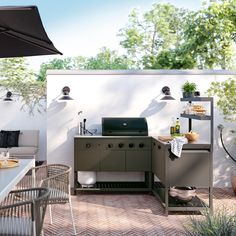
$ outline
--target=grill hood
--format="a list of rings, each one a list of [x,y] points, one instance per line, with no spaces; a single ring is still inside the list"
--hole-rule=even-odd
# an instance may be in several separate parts
[[[105,136],[148,136],[148,128],[146,118],[142,117],[103,117],[102,120],[102,135]]]

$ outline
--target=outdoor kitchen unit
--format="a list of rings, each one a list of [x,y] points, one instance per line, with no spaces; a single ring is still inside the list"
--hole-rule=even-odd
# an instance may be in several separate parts
[[[75,190],[84,191],[96,190],[103,191],[142,191],[151,192],[159,198],[167,215],[169,211],[198,211],[208,206],[212,211],[213,201],[212,193],[213,185],[213,125],[213,98],[198,97],[198,98],[181,99],[182,102],[208,102],[210,105],[210,115],[205,116],[181,114],[181,117],[188,119],[189,129],[192,129],[192,120],[205,120],[210,122],[210,140],[206,142],[202,140],[196,142],[184,144],[180,158],[176,159],[171,158],[171,152],[170,143],[161,140],[157,137],[148,136],[148,126],[145,118],[124,118],[112,117],[102,118],[102,136],[75,136],[74,141],[74,150]],[[116,182],[112,182],[108,179],[104,182],[98,182],[91,188],[83,188],[77,181],[76,171],[117,172],[144,172],[145,177],[143,181],[135,182],[130,181]],[[187,202],[184,198],[181,203],[168,193],[172,188],[192,189],[203,188],[208,189],[208,204],[203,202],[197,195],[193,197]]]
[[[128,181],[122,182],[97,182],[93,189],[106,190],[122,190],[129,191],[133,190],[144,191],[151,191],[151,164],[152,142],[152,138],[148,134],[148,127],[146,118],[136,117],[128,117],[124,118],[112,117],[102,118],[102,136],[76,136],[74,142],[75,158],[74,162],[75,172],[80,171],[99,171],[122,172],[132,171],[145,173],[145,180],[141,182]],[[80,186],[75,178],[76,189],[80,189]]]

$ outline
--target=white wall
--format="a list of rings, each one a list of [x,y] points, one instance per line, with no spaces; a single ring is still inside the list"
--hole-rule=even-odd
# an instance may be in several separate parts
[[[206,91],[209,87],[211,82],[216,80],[221,81],[230,77],[229,74],[236,74],[236,71],[129,71],[56,71],[48,71],[47,82],[47,158],[48,162],[60,162],[73,166],[73,137],[78,131],[78,123],[86,118],[88,128],[97,128],[101,129],[101,118],[108,116],[122,116],[135,117],[144,116],[147,118],[149,129],[149,134],[155,136],[162,134],[168,134],[172,117],[178,117],[183,108],[186,103],[182,103],[178,100],[182,97],[181,86],[186,80],[197,83],[201,96],[207,96]],[[226,155],[221,146],[219,141],[217,125],[222,123],[227,126],[215,108],[214,133],[215,131],[214,144],[214,186],[230,186],[229,175],[234,163],[226,159]],[[200,133],[202,139],[209,140],[209,135],[208,131],[210,127],[209,121],[193,121],[194,130]],[[177,100],[168,102],[159,100],[162,95],[160,94],[162,86],[170,86],[172,95]],[[75,100],[67,101],[58,101],[61,90],[64,86],[68,86],[72,89],[70,95]],[[186,132],[188,123],[187,119],[181,118],[181,132]],[[78,112],[82,110],[84,112],[78,117]]]
[[[3,101],[3,99],[0,100],[0,130],[32,130],[30,129],[40,130],[39,148],[38,159],[39,160],[46,160],[46,112],[40,113],[35,112],[33,117],[32,115],[31,115],[26,111],[21,110],[21,106],[22,106],[21,102],[13,97],[13,101],[9,102]],[[4,96],[7,92],[3,91],[0,93],[0,97]]]

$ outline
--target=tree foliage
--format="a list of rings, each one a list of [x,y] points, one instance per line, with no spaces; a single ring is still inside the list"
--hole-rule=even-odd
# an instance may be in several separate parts
[[[129,60],[128,60],[126,56],[119,56],[115,50],[111,50],[105,47],[101,48],[99,53],[94,57],[90,57],[84,60],[84,64],[82,66],[81,64],[76,68],[83,69],[88,69],[95,70],[93,69],[110,70],[129,69],[131,64]]]
[[[234,68],[235,58],[235,49],[236,17],[236,0],[224,0],[222,1],[212,1],[208,7],[202,9],[194,14],[188,21],[187,26],[183,34],[184,38],[185,45],[187,50],[192,52],[192,56],[197,62],[198,68],[203,69],[230,69]]]
[[[146,69],[153,68],[159,69],[159,66],[164,66],[162,61],[167,59],[167,63],[166,67],[169,68],[171,63],[175,60],[174,54],[177,53],[173,50],[178,47],[181,37],[186,19],[190,13],[186,10],[177,8],[170,4],[154,4],[152,9],[141,16],[137,10],[133,10],[129,16],[129,21],[128,25],[124,28],[120,30],[119,36],[121,36],[123,40],[120,43],[127,51],[128,54],[137,67]],[[158,61],[160,55],[161,59]]]
[[[72,58],[68,57],[64,59],[62,59],[54,58],[54,59],[48,62],[42,63],[40,66],[40,70],[38,76],[38,80],[41,81],[45,81],[46,77],[46,74],[47,70],[52,69],[69,69],[67,70],[74,69],[75,67],[74,62]]]
[[[233,78],[229,78],[229,79],[222,82],[212,82],[211,86],[208,90],[209,97],[210,96],[216,96],[217,98],[217,103],[216,103],[223,115],[225,120],[235,122],[236,120],[236,81],[235,77]]]
[[[47,62],[49,63],[44,63],[40,66],[40,70],[38,78],[38,80],[43,81],[47,80],[46,79],[46,71],[49,69],[60,69],[79,70],[83,70],[81,69],[88,70],[93,70],[97,69],[104,70],[114,70],[127,69],[131,68],[131,63],[127,57],[125,56],[119,56],[117,52],[115,50],[111,50],[105,47],[103,47],[97,55],[93,57],[89,57],[87,58],[82,56],[74,57],[70,57],[63,59],[52,59],[54,60]]]
[[[152,9],[141,15],[136,10],[132,11],[129,17],[129,23],[125,28],[121,29],[119,34],[122,38],[120,44],[126,49],[129,56],[139,68],[150,69],[191,69],[195,68],[204,69],[211,69],[215,68],[228,69],[235,68],[236,13],[236,0],[223,0],[221,1],[210,1],[209,5],[204,7],[200,10],[195,12],[177,8],[170,4],[154,4]]]
[[[35,78],[35,73],[29,69],[27,62],[26,64],[26,59],[21,57],[22,58],[9,58],[0,60],[0,89],[3,91],[10,91],[13,93],[13,97],[20,99],[22,102],[22,109],[28,111],[31,115],[35,111],[42,112],[45,108],[43,100],[45,100],[46,96],[46,82],[36,81]]]

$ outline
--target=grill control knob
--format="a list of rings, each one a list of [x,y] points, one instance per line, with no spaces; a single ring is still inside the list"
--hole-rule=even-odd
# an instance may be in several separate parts
[[[134,146],[134,144],[133,143],[129,143],[129,148],[133,148]]]
[[[120,148],[121,148],[125,145],[123,143],[119,143],[118,146]]]
[[[139,143],[139,148],[143,148],[144,147],[144,143]]]
[[[108,146],[108,148],[112,148],[113,146],[113,144],[109,143]]]
[[[91,144],[90,143],[86,143],[85,147],[86,145],[86,148],[91,148]]]

